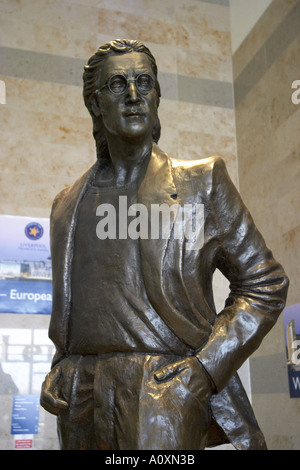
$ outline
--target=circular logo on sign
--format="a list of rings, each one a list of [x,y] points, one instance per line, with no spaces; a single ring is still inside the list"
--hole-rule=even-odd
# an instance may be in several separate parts
[[[25,233],[28,239],[29,238],[31,240],[36,240],[40,239],[43,235],[44,229],[43,231],[43,227],[38,223],[34,222],[30,223],[25,227]]]

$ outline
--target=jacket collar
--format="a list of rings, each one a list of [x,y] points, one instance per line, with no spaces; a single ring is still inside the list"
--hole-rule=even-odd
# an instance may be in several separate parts
[[[144,177],[138,191],[138,202],[144,204],[150,212],[151,204],[159,204],[166,203],[170,205],[176,202],[171,196],[175,197],[176,189],[173,179],[171,162],[167,155],[160,150],[158,146],[154,143],[151,157]],[[65,196],[65,203],[63,207],[64,213],[65,226],[69,234],[69,239],[73,237],[76,224],[77,213],[79,205],[86,192],[92,183],[99,168],[99,160],[94,165],[81,176],[69,189]]]

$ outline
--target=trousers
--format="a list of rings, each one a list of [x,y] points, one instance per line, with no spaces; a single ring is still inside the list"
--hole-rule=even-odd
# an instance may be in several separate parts
[[[205,448],[210,422],[209,394],[199,367],[199,376],[191,375],[189,368],[184,369],[167,381],[159,382],[155,379],[155,372],[165,366],[183,358],[171,355],[153,355],[138,353],[118,353],[109,355],[89,356],[74,355],[64,359],[61,364],[61,393],[69,405],[68,409],[60,411],[57,418],[58,434],[61,450],[201,450]]]

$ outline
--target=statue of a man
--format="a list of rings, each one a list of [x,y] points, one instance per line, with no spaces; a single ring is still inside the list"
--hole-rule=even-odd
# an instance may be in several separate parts
[[[58,417],[58,432],[61,449],[139,449],[197,450],[230,441],[237,449],[265,449],[266,445],[244,390],[236,372],[247,358],[252,354],[275,323],[285,304],[288,280],[281,266],[274,259],[230,179],[222,159],[214,157],[190,162],[174,161],[159,148],[160,124],[157,113],[160,95],[156,63],[150,51],[138,41],[116,40],[101,46],[89,60],[83,75],[85,103],[92,117],[98,160],[83,176],[56,197],[51,214],[51,244],[53,268],[53,306],[49,335],[57,348],[52,367],[42,386],[41,403],[44,408]],[[230,293],[223,310],[217,314],[214,305],[211,277],[217,268],[230,280]],[[202,207],[205,212],[200,230],[178,231]],[[158,226],[157,208],[163,216],[169,215],[169,230]],[[196,217],[193,222],[199,225],[201,218]]]

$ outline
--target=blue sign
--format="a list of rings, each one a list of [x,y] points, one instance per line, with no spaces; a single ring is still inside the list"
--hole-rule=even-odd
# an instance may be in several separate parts
[[[38,281],[30,282],[23,280],[7,280],[0,280],[0,313],[19,313],[42,314],[50,314],[52,305],[52,283],[45,281]]]
[[[37,240],[43,237],[44,230],[41,224],[35,222],[31,222],[25,226],[25,235],[31,240]]]
[[[11,422],[11,434],[38,434],[39,416],[39,411],[40,395],[14,395],[13,398],[12,421]]]
[[[50,250],[49,219],[40,218],[35,220],[28,217],[17,216],[0,215],[0,313],[19,313],[42,314],[50,314],[52,307],[52,266]]]
[[[300,398],[300,303],[285,307],[283,314],[285,333],[285,337],[287,360],[288,381],[289,383],[290,398]]]

